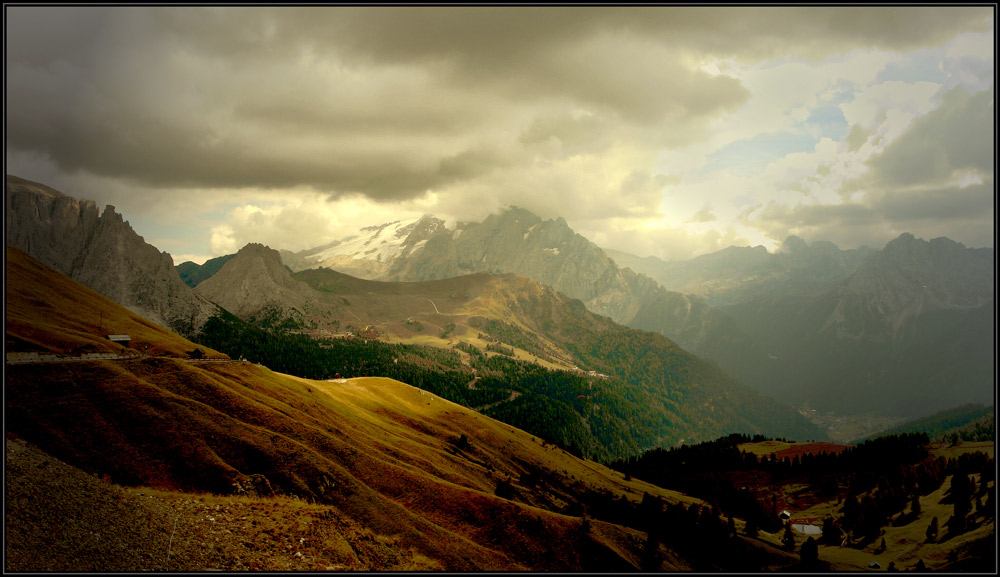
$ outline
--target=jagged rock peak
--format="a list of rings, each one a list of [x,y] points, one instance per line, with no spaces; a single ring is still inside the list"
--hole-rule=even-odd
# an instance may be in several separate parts
[[[96,202],[89,200],[80,200],[44,185],[7,174],[5,211],[6,243],[18,248],[40,261],[150,320],[183,334],[193,334],[216,310],[216,306],[194,293],[181,281],[168,254],[145,242],[110,204],[99,214]]]
[[[264,254],[269,255],[273,253],[280,261],[280,256],[277,250],[271,248],[266,245],[259,243],[249,243],[239,250],[237,254],[242,254],[246,255],[253,254]]]
[[[235,315],[246,320],[269,308],[281,311],[282,316],[300,316],[305,305],[313,298],[312,291],[306,284],[293,278],[289,270],[283,263],[279,251],[259,243],[249,243],[239,250],[234,257],[226,262],[216,274],[198,284],[194,290]]]
[[[790,235],[784,241],[781,248],[784,252],[795,253],[808,250],[809,246],[802,238],[794,235]]]
[[[922,239],[918,239],[910,233],[903,233],[895,239],[886,244],[882,252],[883,258],[915,258],[924,253],[928,253],[929,246],[927,242]]]

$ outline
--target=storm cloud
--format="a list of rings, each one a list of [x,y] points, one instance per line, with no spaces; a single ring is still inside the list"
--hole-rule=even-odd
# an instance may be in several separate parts
[[[299,249],[329,241],[337,232],[316,222],[315,240],[280,233],[289,213],[328,214],[330,222],[362,205],[378,216],[432,212],[449,219],[472,219],[513,203],[608,239],[635,239],[633,231],[692,225],[685,237],[773,239],[825,215],[839,223],[851,209],[803,207],[774,196],[826,186],[832,198],[819,201],[886,211],[876,221],[905,219],[893,194],[918,182],[942,191],[949,178],[963,182],[967,195],[993,185],[991,136],[993,91],[981,85],[992,72],[992,55],[981,54],[981,38],[993,34],[992,9],[972,7],[642,7],[7,7],[7,171],[144,216],[150,197],[202,198],[214,210],[229,206],[218,226],[239,230],[237,208],[278,203],[253,214],[257,220],[284,214],[284,220],[256,227],[272,236],[255,240]],[[845,150],[838,159],[827,158],[823,174],[788,183],[792,160],[786,160],[785,181],[750,185],[707,170],[706,160],[717,149],[773,130],[815,135],[805,124],[813,109],[838,110],[864,101],[866,89],[872,96],[865,125],[844,126]],[[912,52],[940,50],[946,82],[930,86],[919,78],[877,83],[873,75]],[[876,87],[886,91],[936,94],[934,112],[915,109],[902,118]],[[810,70],[857,70],[865,57],[873,64],[864,80],[802,75]],[[787,69],[791,84],[765,86],[754,79],[778,78]],[[867,196],[851,200],[846,181]],[[655,247],[615,246],[649,253]],[[758,213],[740,219],[752,203]]]

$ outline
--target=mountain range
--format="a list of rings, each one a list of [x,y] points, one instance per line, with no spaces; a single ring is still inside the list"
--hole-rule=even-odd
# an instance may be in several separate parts
[[[69,271],[82,279],[107,278],[116,280],[119,291],[107,291],[125,306],[140,301],[146,308],[134,307],[153,321],[167,317],[182,322],[189,309],[174,310],[177,303],[203,303],[257,326],[315,332],[313,336],[328,337],[343,333],[398,343],[462,351],[505,368],[482,368],[495,376],[490,394],[503,394],[488,405],[494,416],[535,428],[589,456],[620,459],[648,448],[696,441],[735,431],[808,439],[824,439],[824,433],[790,409],[756,392],[662,336],[628,329],[587,310],[580,301],[564,296],[549,285],[512,274],[464,275],[431,282],[368,281],[317,268],[292,274],[277,251],[251,243],[193,288],[184,283],[166,255],[153,250],[110,207],[104,211],[108,219],[121,223],[112,234],[97,231],[75,236],[62,234],[58,248],[52,228],[78,226],[77,213],[97,210],[92,203],[78,202],[56,191],[24,187],[11,178],[7,197],[17,226],[8,238],[43,238],[49,243],[22,242],[42,260],[55,254],[93,253],[101,243],[117,243],[119,257],[103,263],[94,258]],[[534,403],[540,403],[559,425],[524,422]],[[532,363],[543,369],[532,388],[511,382],[514,372],[534,371]],[[441,228],[427,220],[406,230],[414,234],[440,237]],[[457,373],[444,364],[438,368],[456,375],[469,371],[463,382],[475,382],[478,370],[468,361]],[[606,257],[602,262],[608,277],[631,278],[635,275],[621,273]],[[122,296],[122,290],[151,284],[159,292]],[[575,234],[565,240],[597,255],[600,251]],[[61,218],[46,203],[52,200],[74,208]],[[183,327],[197,338],[212,317]],[[562,276],[584,283],[571,261]],[[553,379],[569,384],[558,390],[546,389],[544,383]],[[132,265],[144,257],[152,268],[148,274]],[[282,364],[305,375],[306,365]],[[264,356],[256,362],[277,363],[281,359]],[[580,385],[589,389],[559,398]],[[43,219],[30,217],[39,212],[57,215]],[[165,264],[162,283],[152,281]],[[250,330],[230,324],[228,331]],[[555,230],[568,231],[563,222]]]
[[[593,375],[578,382],[586,388],[571,394],[550,388],[537,390],[520,383],[493,387],[503,396],[490,404],[488,414],[514,420],[531,397],[548,408],[552,421],[562,421],[574,431],[585,456],[604,457],[634,454],[646,448],[703,440],[735,431],[808,439],[825,438],[821,431],[790,409],[758,393],[659,335],[627,328],[587,310],[579,300],[569,298],[543,283],[515,274],[473,274],[432,281],[392,282],[362,280],[322,267],[292,274],[283,266],[278,252],[258,244],[246,245],[213,276],[196,287],[197,292],[247,321],[295,328],[320,337],[348,332],[387,342],[426,345],[473,355],[465,361],[472,368],[465,380],[472,382],[497,366],[485,364],[485,359],[511,358],[558,372]],[[478,387],[489,387],[488,379]]]
[[[588,309],[633,328],[660,333],[744,382],[784,402],[844,415],[875,414],[910,418],[938,410],[945,403],[989,402],[993,394],[993,324],[995,295],[993,249],[971,249],[945,238],[924,241],[905,233],[880,250],[863,247],[844,251],[828,241],[807,242],[791,235],[773,255],[762,247],[732,247],[684,262],[666,262],[615,251],[604,251],[571,230],[563,219],[543,220],[523,209],[513,208],[478,223],[459,223],[451,230],[433,216],[364,229],[340,241],[297,253],[281,252],[283,260],[295,271],[323,265],[368,278],[399,281],[441,278],[474,272],[509,272],[534,278],[584,302]]]
[[[573,231],[563,219],[544,220],[524,209],[513,207],[501,213],[489,216],[482,223],[458,223],[453,230],[433,216],[362,229],[341,241],[295,253],[281,251],[283,261],[295,271],[323,266],[366,279],[389,281],[415,281],[448,278],[477,272],[518,274],[537,280],[572,298],[580,299],[590,311],[632,328],[659,333],[699,356],[717,362],[726,370],[738,376],[740,367],[757,365],[767,360],[767,352],[760,348],[725,315],[711,308],[701,299],[665,289],[652,279],[619,266],[598,246]]]
[[[831,243],[788,238],[774,255],[759,247],[733,247],[686,262],[667,263],[604,250],[572,231],[563,219],[544,220],[523,209],[512,208],[478,223],[460,223],[451,228],[432,216],[363,229],[339,241],[297,253],[279,251],[287,273],[326,267],[370,280],[405,282],[450,278],[473,273],[511,273],[531,278],[583,303],[588,310],[633,328],[658,333],[745,383],[782,402],[845,415],[874,414],[911,419],[956,404],[993,401],[994,293],[992,249],[970,249],[944,238],[925,241],[904,233],[881,250],[866,248],[841,250]],[[174,269],[170,257],[144,242],[110,206],[99,216],[95,203],[79,201],[43,185],[9,176],[7,180],[7,241],[150,319],[186,335],[194,335],[224,300],[241,318],[260,320],[270,311],[293,312],[301,325],[319,300],[303,280],[285,278],[272,259],[247,266],[273,268],[244,274],[278,285],[213,288],[213,280],[233,256],[229,254],[200,266],[185,262]],[[368,317],[352,308],[344,326]]]
[[[639,267],[668,286],[698,294],[727,316],[769,354],[770,360],[750,370],[730,370],[744,381],[782,400],[844,414],[875,413],[913,418],[963,403],[992,403],[995,365],[995,268],[993,248],[972,249],[944,237],[925,241],[905,232],[878,251],[866,247],[842,251],[830,242],[808,243],[790,236],[779,251],[771,255],[761,247],[733,247],[686,262],[670,263],[616,252],[618,261]]]
[[[802,415],[743,384],[661,334],[623,326],[535,278],[497,270],[424,281],[369,281],[319,266],[293,271],[277,251],[256,243],[209,265],[173,267],[171,258],[143,241],[110,206],[98,217],[96,205],[8,176],[5,318],[6,569],[16,571],[254,570],[661,571],[862,570],[876,553],[902,568],[995,571],[993,447],[972,454],[957,445],[947,461],[935,458],[918,438],[895,438],[845,454],[877,460],[885,475],[846,470],[822,452],[829,443],[794,443],[730,434],[712,442],[644,453],[671,465],[655,471],[608,467],[579,455],[626,460],[652,446],[684,445],[737,431],[822,439]],[[887,343],[905,352],[922,342],[924,369],[941,360],[937,333],[949,328],[961,352],[992,305],[992,278],[968,273],[984,254],[938,238],[928,244],[907,235],[867,257],[831,289],[795,295],[804,312],[800,336],[820,317],[840,341]],[[848,546],[779,531],[778,511],[785,507],[800,514],[844,521]],[[392,239],[365,249],[385,271],[400,269],[442,234],[440,227],[426,226],[427,242],[404,245],[398,222]],[[976,483],[976,509],[942,525],[940,540],[924,528],[968,503],[955,495]],[[797,455],[784,460],[757,458],[778,445]],[[901,493],[890,478],[920,483]],[[585,261],[565,260],[565,279]],[[204,317],[190,312],[186,303],[206,304]],[[76,277],[105,288],[108,297],[84,285]],[[550,256],[564,256],[561,247],[542,246]]]

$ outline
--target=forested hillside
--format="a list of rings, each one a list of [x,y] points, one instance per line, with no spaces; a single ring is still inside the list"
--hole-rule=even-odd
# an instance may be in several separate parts
[[[554,370],[464,343],[451,350],[411,344],[394,344],[358,337],[315,339],[278,328],[269,330],[249,325],[230,315],[219,315],[206,323],[199,342],[235,357],[266,364],[275,371],[316,379],[380,375],[403,381],[518,427],[580,455],[600,460],[626,457],[649,448],[732,432],[785,434],[814,440],[823,434],[793,412],[730,380],[722,373],[678,350],[662,356],[662,337],[625,329],[573,343],[573,349],[595,372]],[[497,342],[515,346],[524,345],[525,334],[501,323],[483,323],[484,334]]]
[[[882,432],[872,437],[909,433],[919,433],[926,434],[931,440],[966,441],[988,441],[995,440],[995,410],[993,405],[987,407],[980,404],[967,404],[930,415],[926,417],[907,422]]]

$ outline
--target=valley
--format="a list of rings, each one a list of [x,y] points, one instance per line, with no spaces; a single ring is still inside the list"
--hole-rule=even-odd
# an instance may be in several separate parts
[[[478,273],[427,281],[371,281],[323,268],[292,272],[268,246],[250,244],[192,287],[186,298],[216,307],[187,337],[116,302],[10,245],[6,251],[5,420],[8,571],[253,570],[478,571],[693,571],[834,570],[903,569],[982,570],[994,559],[995,466],[991,443],[960,440],[981,433],[978,409],[934,421],[956,440],[942,444],[908,433],[851,446],[826,443],[825,434],[796,411],[753,390],[660,334],[623,327],[537,280],[510,273]],[[783,508],[798,525],[835,520],[848,539],[834,542],[782,527]]]
[[[821,414],[817,411],[812,409],[800,409],[799,411],[805,418],[828,434],[832,441],[842,443],[850,443],[887,430],[896,425],[903,423],[905,419],[898,417],[890,417],[872,414],[862,415],[839,415],[829,412]]]

